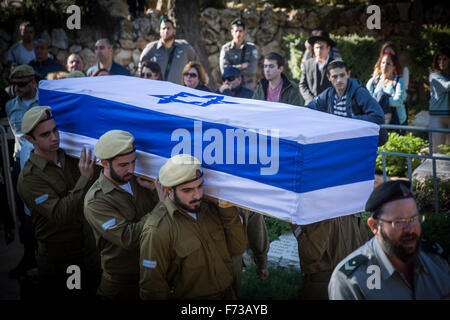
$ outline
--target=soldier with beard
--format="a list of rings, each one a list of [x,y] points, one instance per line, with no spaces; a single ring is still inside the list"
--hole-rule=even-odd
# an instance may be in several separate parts
[[[368,220],[368,224],[375,236],[364,245],[352,253],[337,265],[332,275],[328,288],[329,298],[333,300],[345,299],[350,300],[380,299],[385,300],[402,299],[448,299],[450,295],[450,271],[446,254],[438,244],[421,240],[421,224],[423,217],[419,215],[414,197],[410,190],[410,181],[397,180],[383,183],[373,191],[366,204],[366,211],[371,211],[371,216]]]
[[[220,208],[214,203],[203,198],[203,174],[199,160],[189,155],[181,154],[169,159],[159,172],[159,181],[168,194],[167,198],[158,204],[146,220],[140,239],[141,246],[140,253],[140,295],[143,300],[160,299],[229,299],[236,298],[232,287],[233,281],[233,269],[232,256],[241,255],[246,247],[246,238],[244,228],[236,207]]]
[[[92,227],[101,258],[102,272],[101,282],[97,292],[104,300],[128,300],[139,299],[139,238],[144,222],[143,217],[154,208],[158,201],[158,197],[153,184],[134,175],[134,170],[137,157],[133,136],[128,132],[119,130],[111,130],[100,137],[95,147],[95,155],[100,159],[104,168],[99,177],[91,187],[86,195],[84,203],[84,212],[86,219]]]

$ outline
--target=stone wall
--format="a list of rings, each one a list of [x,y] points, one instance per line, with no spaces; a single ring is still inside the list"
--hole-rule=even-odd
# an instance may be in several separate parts
[[[247,40],[253,42],[257,45],[260,57],[271,51],[277,51],[283,53],[283,36],[288,34],[309,33],[312,28],[318,25],[323,25],[330,33],[342,35],[354,33],[361,35],[370,35],[382,40],[392,37],[408,35],[413,28],[411,3],[398,3],[381,6],[381,30],[369,30],[366,26],[366,21],[368,17],[365,6],[346,8],[327,6],[311,8],[302,8],[290,10],[279,8],[274,8],[268,5],[263,8],[243,7],[220,9],[209,8],[205,9],[201,17],[201,36],[205,44],[206,50],[209,56],[207,63],[211,69],[215,83],[220,83],[219,57],[220,47],[232,39],[229,30],[229,23],[235,18],[241,16],[246,22],[248,31]],[[113,41],[114,45],[114,61],[128,67],[134,75],[136,71],[140,54],[147,43],[159,38],[159,18],[162,13],[155,9],[149,9],[146,16],[130,21],[123,17],[127,10],[126,5],[120,1],[109,7],[111,14],[121,17],[119,32],[115,34]],[[81,29],[76,31],[60,28],[45,31],[39,36],[48,40],[51,44],[50,52],[58,61],[64,64],[69,54],[75,52],[80,54],[84,59],[88,67],[97,62],[93,50],[96,39],[104,36],[105,32],[99,29],[94,29],[82,24]],[[13,36],[5,30],[0,30],[0,61],[3,66],[3,76],[7,76],[7,49],[17,40],[17,36]],[[439,8],[431,7],[424,11],[424,22],[449,21],[450,11],[447,7]]]

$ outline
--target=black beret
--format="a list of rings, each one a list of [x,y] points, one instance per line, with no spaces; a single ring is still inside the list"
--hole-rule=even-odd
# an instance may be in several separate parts
[[[174,25],[173,21],[168,17],[164,15],[163,14],[160,18],[160,22],[159,20],[160,25],[164,22],[169,22],[173,25]]]
[[[243,20],[239,18],[237,18],[233,20],[230,25],[232,26],[235,25],[242,26],[245,30],[245,24]]]
[[[407,180],[395,180],[393,181],[388,181],[383,183],[374,189],[369,198],[365,206],[365,210],[373,213],[385,203],[401,199],[409,198],[414,197],[410,189],[411,183]]]

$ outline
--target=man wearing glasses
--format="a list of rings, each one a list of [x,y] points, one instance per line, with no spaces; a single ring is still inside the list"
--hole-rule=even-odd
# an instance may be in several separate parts
[[[450,294],[450,278],[448,261],[441,247],[436,243],[432,243],[421,240],[421,223],[424,217],[419,215],[415,200],[410,190],[410,181],[398,180],[383,183],[374,190],[366,204],[366,211],[371,211],[371,216],[368,220],[368,224],[375,236],[364,245],[352,253],[337,265],[332,275],[328,288],[329,298],[333,300],[398,299],[448,299]]]
[[[18,265],[10,271],[9,276],[12,278],[17,278],[22,275],[27,271],[36,267],[35,251],[37,246],[34,234],[34,228],[29,215],[25,214],[24,209],[24,205],[17,193],[17,180],[20,172],[21,164],[20,158],[25,152],[21,152],[25,145],[28,144],[22,131],[21,126],[23,117],[26,112],[33,107],[38,105],[39,101],[36,77],[36,73],[32,67],[28,65],[20,65],[14,68],[10,76],[10,80],[11,86],[16,96],[7,102],[5,110],[11,130],[15,138],[14,153],[14,162],[13,166],[12,177],[15,195],[16,207],[19,209],[17,215],[21,223],[19,227],[19,231],[20,239],[24,246],[24,256]]]
[[[242,79],[241,72],[239,69],[232,67],[226,67],[222,75],[223,85],[218,89],[217,93],[220,93],[229,96],[244,98],[249,98],[251,99],[253,95],[253,91],[242,86]]]

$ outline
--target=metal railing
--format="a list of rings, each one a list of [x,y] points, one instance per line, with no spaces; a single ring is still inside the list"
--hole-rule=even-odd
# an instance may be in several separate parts
[[[446,133],[450,134],[450,129],[438,128],[419,127],[399,125],[394,125],[384,124],[380,126],[388,130],[392,129],[408,131],[415,131],[428,132],[429,144],[429,151],[430,155],[425,155],[411,154],[392,152],[379,151],[376,153],[382,156],[382,161],[383,179],[384,183],[387,179],[386,172],[386,156],[395,156],[406,157],[408,162],[408,178],[411,183],[411,189],[412,187],[412,158],[425,159],[431,159],[432,161],[433,182],[434,202],[435,213],[439,213],[439,202],[437,181],[436,164],[436,160],[450,161],[450,157],[434,156],[433,153],[433,148],[432,133],[435,132]]]
[[[16,205],[14,195],[14,191],[11,174],[11,170],[8,145],[7,137],[7,133],[4,126],[0,125],[0,141],[1,153],[3,161],[4,172],[4,180],[6,185],[6,189],[9,208],[10,208],[10,212],[13,216],[14,223],[16,223]]]

